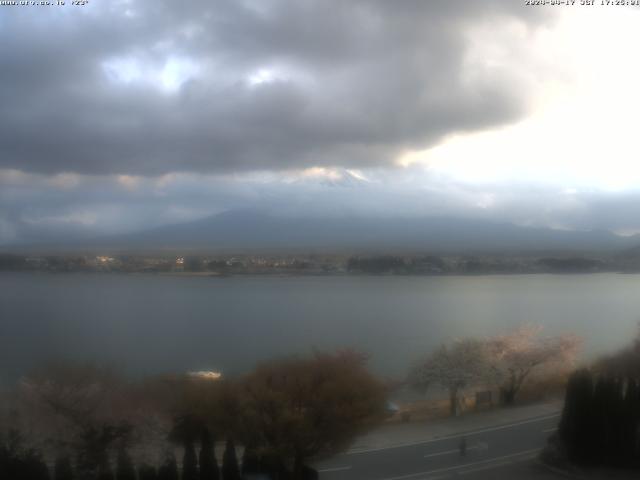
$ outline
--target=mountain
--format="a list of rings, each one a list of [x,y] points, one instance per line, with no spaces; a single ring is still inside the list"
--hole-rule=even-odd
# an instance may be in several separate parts
[[[516,226],[512,224],[470,219],[443,217],[409,218],[369,218],[357,217],[323,218],[284,217],[255,211],[230,211],[218,215],[191,222],[165,226],[131,234],[104,237],[80,241],[73,248],[146,249],[252,250],[267,249],[301,249],[328,250],[332,249],[369,250],[399,250],[430,251],[458,253],[466,252],[601,251],[617,251],[640,244],[640,237],[622,237],[607,231],[567,231]]]

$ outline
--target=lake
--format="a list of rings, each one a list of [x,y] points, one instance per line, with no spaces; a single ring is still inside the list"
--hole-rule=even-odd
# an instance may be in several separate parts
[[[590,357],[627,344],[636,333],[640,312],[640,275],[609,274],[415,277],[392,276],[370,277],[339,276],[327,277],[239,277],[224,278],[110,274],[0,273],[0,348],[1,382],[12,382],[31,367],[53,358],[85,359],[110,363],[136,374],[211,369],[231,374],[248,371],[257,361],[279,355],[329,348],[355,347],[370,354],[372,368],[381,375],[402,376],[415,357],[448,339],[467,336],[485,336],[503,332],[525,323],[541,324],[547,334],[570,332],[584,336],[586,354]]]

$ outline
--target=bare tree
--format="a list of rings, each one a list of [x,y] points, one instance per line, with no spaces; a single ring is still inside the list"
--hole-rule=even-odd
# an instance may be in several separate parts
[[[487,360],[486,343],[471,339],[453,341],[450,345],[443,345],[415,365],[410,374],[410,382],[416,389],[425,390],[434,383],[449,391],[450,415],[457,415],[460,409],[459,394],[466,388],[483,381],[486,377],[489,367]]]
[[[245,444],[257,446],[265,459],[272,459],[290,469],[291,478],[303,478],[306,461],[339,452],[346,446],[365,428],[384,416],[385,392],[383,386],[366,370],[365,357],[354,351],[342,351],[335,353],[317,353],[310,357],[294,357],[260,364],[244,381],[242,396],[243,416],[247,426]]]
[[[92,365],[76,365],[69,363],[53,363],[32,372],[21,381],[20,388],[22,399],[43,413],[49,415],[57,416],[78,427],[84,427],[95,422],[96,417],[105,415],[108,405],[119,385],[120,381],[110,370]]]
[[[47,442],[53,449],[56,456],[75,456],[80,473],[93,474],[101,470],[108,471],[110,453],[116,444],[128,441],[132,433],[131,422],[132,418],[129,399],[125,383],[110,370],[92,365],[85,365],[60,362],[49,364],[34,371],[22,380],[19,387],[19,409],[22,413],[23,422],[22,429],[27,435]]]
[[[565,335],[546,337],[540,337],[542,327],[536,326],[524,326],[508,334],[491,338],[486,343],[491,365],[490,375],[498,382],[502,401],[506,404],[514,403],[517,395],[534,370],[539,369],[543,366],[563,366],[572,365],[582,341],[578,337],[571,335]]]

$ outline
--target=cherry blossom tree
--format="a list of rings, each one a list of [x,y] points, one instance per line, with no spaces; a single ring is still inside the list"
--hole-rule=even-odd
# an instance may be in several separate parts
[[[435,384],[449,391],[450,414],[454,416],[458,414],[460,410],[459,394],[465,389],[475,384],[483,382],[490,369],[485,342],[473,339],[455,340],[449,345],[444,344],[432,353],[416,363],[410,374],[410,382],[416,389],[425,390]]]
[[[491,378],[499,384],[501,399],[505,404],[513,404],[525,381],[531,376],[532,372],[545,366],[571,366],[581,345],[581,341],[578,337],[571,335],[564,335],[544,337],[540,335],[542,327],[529,325],[520,328],[508,334],[494,337],[486,341],[486,348],[491,366],[489,374]]]

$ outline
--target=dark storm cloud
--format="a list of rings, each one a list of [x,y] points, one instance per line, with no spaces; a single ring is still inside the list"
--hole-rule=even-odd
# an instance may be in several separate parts
[[[300,168],[313,165],[368,166],[389,164],[402,149],[427,147],[451,132],[480,129],[512,121],[523,114],[527,99],[517,84],[490,72],[468,79],[464,57],[472,41],[466,33],[474,22],[514,20],[530,25],[542,21],[541,10],[527,9],[519,2],[491,0],[481,2],[356,0],[348,2],[320,0],[191,1],[92,2],[88,8],[3,8],[0,12],[0,167],[43,173],[76,172],[91,174],[118,173],[153,175],[174,171],[215,172]]]

